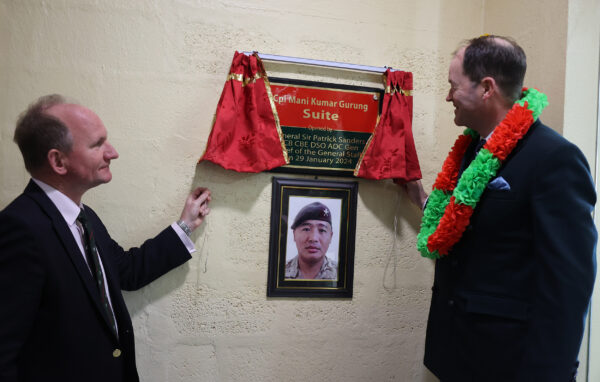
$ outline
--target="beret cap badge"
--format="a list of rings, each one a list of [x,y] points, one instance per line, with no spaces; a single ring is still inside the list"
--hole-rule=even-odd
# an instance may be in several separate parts
[[[292,230],[298,227],[299,225],[308,220],[319,220],[327,222],[331,225],[331,213],[327,206],[319,202],[314,202],[305,206],[298,212],[291,227]]]

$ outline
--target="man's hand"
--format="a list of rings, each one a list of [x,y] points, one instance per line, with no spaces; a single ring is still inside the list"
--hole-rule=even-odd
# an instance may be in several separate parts
[[[199,226],[201,225],[205,218],[210,212],[208,205],[211,199],[211,193],[207,188],[199,187],[190,193],[186,200],[180,219],[193,231]]]
[[[414,181],[410,181],[403,184],[399,184],[401,188],[405,191],[409,198],[412,203],[416,205],[419,209],[423,209],[428,196],[425,191],[420,180],[416,180]]]

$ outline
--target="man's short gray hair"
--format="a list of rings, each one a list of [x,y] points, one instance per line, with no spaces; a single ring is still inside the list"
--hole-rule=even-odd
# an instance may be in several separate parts
[[[48,152],[52,149],[56,149],[66,153],[71,151],[73,142],[71,134],[68,128],[63,122],[56,118],[47,114],[46,111],[53,106],[67,103],[66,99],[62,95],[52,94],[41,97],[33,103],[19,116],[15,130],[13,140],[18,145],[23,157],[25,166],[30,174],[41,168],[46,164]]]

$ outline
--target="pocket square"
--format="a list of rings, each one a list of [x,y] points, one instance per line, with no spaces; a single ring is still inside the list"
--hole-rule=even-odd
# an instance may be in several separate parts
[[[510,185],[509,184],[502,176],[498,176],[490,182],[488,183],[487,187],[492,190],[500,190],[507,191],[511,189]]]

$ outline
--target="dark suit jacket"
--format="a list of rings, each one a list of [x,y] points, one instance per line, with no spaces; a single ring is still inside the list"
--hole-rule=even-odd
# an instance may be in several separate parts
[[[544,125],[537,121],[513,151],[498,172],[510,185],[510,191],[486,189],[462,238],[447,256],[436,261],[434,284],[426,338],[425,365],[444,382],[492,381],[569,382],[574,374],[584,326],[584,320],[592,290],[595,274],[595,248],[597,236],[591,214],[596,197],[587,162],[578,148]]]
[[[32,180],[23,193],[0,213],[0,375],[0,381],[61,381],[92,382],[137,381],[133,329],[121,290],[136,290],[190,259],[188,251],[172,228],[167,228],[156,237],[147,241],[140,247],[125,251],[112,239],[96,214],[86,206],[86,211],[92,227],[103,264],[119,332],[118,338],[114,335],[102,313],[98,290],[70,230],[56,207],[41,189]]]

